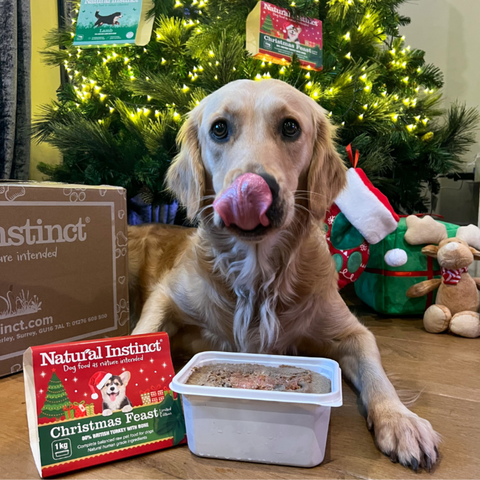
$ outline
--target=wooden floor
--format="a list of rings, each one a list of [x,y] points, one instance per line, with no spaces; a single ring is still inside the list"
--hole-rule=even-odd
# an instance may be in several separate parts
[[[415,393],[423,391],[411,410],[429,420],[444,439],[440,447],[440,462],[430,473],[423,471],[416,474],[397,464],[392,464],[389,459],[377,451],[358,406],[356,394],[344,383],[344,406],[332,409],[325,462],[318,467],[307,469],[205,459],[191,455],[187,445],[73,473],[65,478],[92,479],[157,479],[170,478],[193,479],[255,479],[332,478],[339,479],[362,478],[392,478],[480,479],[480,339],[473,340],[460,338],[445,334],[433,335],[424,331],[420,320],[378,317],[365,307],[352,305],[357,314],[376,336],[382,355],[385,368],[397,388]],[[0,379],[0,478],[38,478],[29,446],[22,373]]]

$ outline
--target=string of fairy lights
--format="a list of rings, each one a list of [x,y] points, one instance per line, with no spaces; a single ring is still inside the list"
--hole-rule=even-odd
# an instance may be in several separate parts
[[[405,70],[405,74],[401,79],[405,96],[398,89],[393,94],[375,84],[376,76],[371,70],[376,66],[371,63],[362,67],[361,74],[338,74],[336,83],[324,87],[318,80],[320,75],[308,66],[303,74],[303,91],[316,101],[330,101],[336,98],[344,85],[353,82],[353,98],[350,107],[339,116],[330,111],[329,115],[335,123],[343,126],[347,123],[363,122],[376,113],[390,108],[388,115],[395,126],[403,125],[409,133],[414,134],[422,128],[424,133],[430,119],[422,114],[418,115],[411,113],[424,96],[436,93],[436,89],[423,87],[418,84],[415,73],[421,75],[423,71],[420,66],[412,74],[410,64],[411,46],[405,46],[405,37],[391,37],[388,49],[391,58],[387,66],[400,77]],[[74,103],[78,109],[86,102],[97,99],[111,116],[116,112],[115,102],[119,99],[113,93],[109,92],[99,80],[83,75],[79,70],[82,56],[88,50],[89,61],[95,49],[75,47],[73,45],[66,49],[68,57],[63,63],[79,101]],[[120,70],[124,78],[134,82],[137,78],[149,81],[149,76],[139,77],[140,71],[136,64],[142,57],[137,53],[131,54],[132,48],[138,49],[142,47],[122,47],[114,45],[110,47],[96,49],[96,55],[101,58],[101,65],[107,68],[113,64]],[[124,105],[130,108],[129,116],[134,121],[142,117],[158,118],[164,109],[171,114],[175,121],[181,123],[183,116],[180,112],[184,106],[167,103],[162,107],[152,102],[152,96],[146,95],[147,102],[136,103],[123,100]],[[284,59],[272,71],[272,62],[265,59],[258,61],[258,70],[251,78],[256,81],[272,78],[281,78],[289,73],[290,63]],[[355,35],[360,35],[369,29],[375,32],[378,43],[384,42],[386,35],[381,27],[377,27],[375,14],[364,7],[364,14],[356,29]],[[354,39],[354,32],[350,29],[339,38],[341,47],[347,50],[344,63],[339,62],[346,72],[350,66],[355,70],[359,66],[348,46]],[[186,94],[194,86],[196,81],[204,72],[204,67],[201,61],[186,72],[184,82],[177,88]],[[183,28],[193,30],[190,35],[202,34],[202,24],[201,20],[183,19],[182,24]],[[197,15],[203,15],[203,11],[208,12],[208,0],[193,0],[187,3],[189,7],[195,7]],[[347,9],[357,4],[365,4],[365,0],[332,0],[332,3],[340,3]],[[209,67],[217,67],[220,63],[214,51],[209,50],[206,56]],[[173,61],[161,57],[158,63],[167,70],[173,66]],[[161,42],[163,38],[161,29],[156,29],[153,41]],[[184,8],[187,2],[176,0],[175,8]],[[143,52],[148,54],[148,47],[143,47]],[[357,115],[353,117],[349,116],[352,111]],[[103,123],[105,119],[99,119],[98,123]],[[72,19],[72,24],[76,24],[76,19]],[[290,6],[295,7],[295,1]],[[76,35],[72,32],[72,39]]]

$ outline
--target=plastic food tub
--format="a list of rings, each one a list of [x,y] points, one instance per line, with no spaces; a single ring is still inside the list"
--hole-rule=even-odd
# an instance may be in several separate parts
[[[341,371],[337,362],[323,358],[284,356],[218,352],[205,352],[195,355],[173,379],[169,388],[183,396],[183,404],[189,450],[197,456],[244,461],[306,467],[315,466],[323,462],[328,431],[331,407],[338,407],[342,405]],[[209,387],[186,384],[193,368],[216,363],[249,363],[270,366],[288,365],[305,368],[320,373],[331,380],[331,394],[312,394],[289,392],[250,390],[234,388]]]

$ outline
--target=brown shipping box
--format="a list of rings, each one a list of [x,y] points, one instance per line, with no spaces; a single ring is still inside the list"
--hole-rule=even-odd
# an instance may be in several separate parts
[[[124,189],[110,186],[89,187],[51,183],[27,183],[5,182],[0,184],[0,377],[21,370],[23,352],[30,346],[59,342],[69,342],[86,339],[128,335],[129,331],[127,260],[127,230],[126,193]]]

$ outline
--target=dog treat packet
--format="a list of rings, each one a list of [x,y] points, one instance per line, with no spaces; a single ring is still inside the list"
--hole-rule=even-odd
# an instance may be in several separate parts
[[[115,45],[146,45],[150,40],[155,17],[149,17],[148,12],[154,7],[153,0],[81,0],[76,21],[75,34],[73,45],[85,47]]]
[[[25,352],[23,359],[27,413],[30,441],[36,467],[43,478],[152,451],[166,448],[186,442],[184,418],[180,400],[169,388],[170,381],[174,377],[168,334],[158,333],[31,347]]]
[[[293,20],[289,11],[285,9],[260,0],[247,17],[246,30],[246,49],[256,58],[278,64],[284,64],[292,59],[293,54],[297,55],[301,65],[305,68],[317,71],[322,70],[323,56],[322,22],[320,20],[306,17],[300,17]]]

